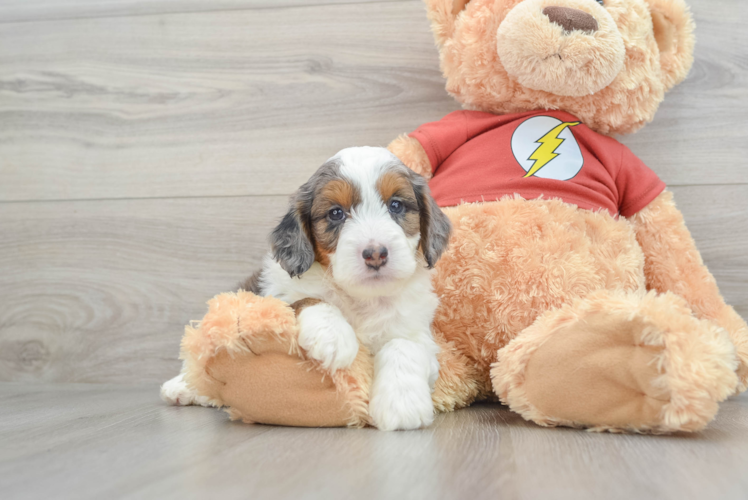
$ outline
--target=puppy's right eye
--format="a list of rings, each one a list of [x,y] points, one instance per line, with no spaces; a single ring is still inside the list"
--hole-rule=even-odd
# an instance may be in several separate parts
[[[339,221],[343,219],[345,215],[344,211],[340,208],[333,208],[328,212],[328,216],[331,220],[335,221]]]

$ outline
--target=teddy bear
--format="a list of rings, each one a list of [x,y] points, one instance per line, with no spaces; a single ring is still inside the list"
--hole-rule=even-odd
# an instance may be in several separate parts
[[[436,411],[448,412],[482,400],[498,400],[526,419],[543,426],[566,426],[596,430],[656,433],[701,430],[714,418],[721,401],[748,388],[748,326],[723,299],[664,183],[614,136],[634,132],[652,120],[665,92],[684,79],[693,61],[693,21],[684,0],[425,0],[448,90],[464,109],[396,138],[388,147],[407,167],[429,179],[431,191],[454,227],[449,246],[433,270],[433,286],[441,301],[431,328],[439,349],[439,374],[432,397]],[[224,407],[232,419],[278,425],[360,427],[373,424],[367,410],[373,367],[371,354],[362,347],[350,368],[331,372],[307,356],[297,341],[298,328],[293,308],[279,300],[242,291],[215,296],[203,321],[188,326],[181,345],[188,383],[214,405]]]

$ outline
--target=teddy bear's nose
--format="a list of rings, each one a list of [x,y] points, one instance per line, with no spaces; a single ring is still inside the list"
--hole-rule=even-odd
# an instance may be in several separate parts
[[[542,13],[548,17],[550,21],[562,27],[566,32],[579,31],[593,33],[598,30],[598,24],[595,18],[591,15],[580,10],[571,8],[554,6],[550,6],[543,9]]]

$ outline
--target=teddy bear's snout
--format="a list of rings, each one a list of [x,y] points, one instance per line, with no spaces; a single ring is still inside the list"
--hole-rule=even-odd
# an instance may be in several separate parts
[[[523,87],[562,96],[580,97],[593,94],[610,85],[624,67],[626,52],[623,36],[609,10],[592,0],[522,0],[512,7],[498,26],[496,38],[496,48],[500,63],[507,75]]]
[[[593,16],[580,10],[566,7],[550,6],[543,9],[542,13],[548,17],[551,22],[562,27],[565,32],[580,31],[590,33],[595,33],[598,29],[598,22]]]

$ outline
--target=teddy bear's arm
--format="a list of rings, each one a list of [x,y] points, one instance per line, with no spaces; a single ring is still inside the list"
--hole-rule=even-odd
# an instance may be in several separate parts
[[[646,207],[631,218],[636,232],[637,239],[643,250],[645,258],[645,276],[648,289],[663,293],[669,291],[681,296],[686,300],[697,317],[714,321],[728,332],[737,350],[739,361],[738,373],[740,380],[739,391],[744,391],[748,386],[748,327],[743,319],[724,300],[720,293],[716,281],[705,265],[680,211],[675,206],[672,193],[665,191]]]
[[[420,142],[416,139],[403,133],[389,144],[388,149],[394,154],[408,167],[412,170],[428,179],[432,178],[432,168],[427,154]]]

